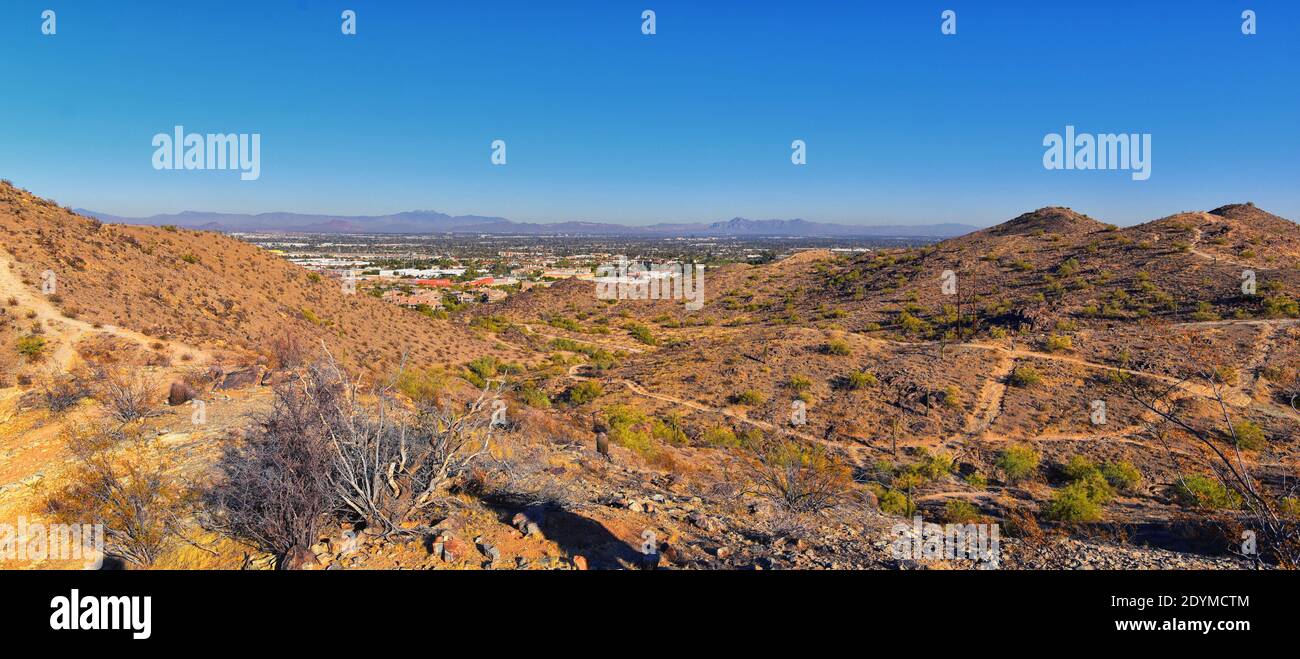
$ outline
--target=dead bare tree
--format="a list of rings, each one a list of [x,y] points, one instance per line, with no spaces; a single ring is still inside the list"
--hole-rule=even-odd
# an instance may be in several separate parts
[[[244,440],[227,446],[217,465],[224,477],[205,493],[206,507],[205,526],[247,542],[273,555],[280,568],[296,568],[311,560],[309,547],[316,541],[322,520],[337,508],[330,481],[333,459],[327,427],[331,423],[340,384],[317,368],[303,378],[277,385],[273,409],[252,427]]]
[[[385,535],[403,531],[401,524],[415,514],[438,502],[446,487],[453,479],[466,473],[474,462],[487,453],[493,430],[489,406],[499,392],[485,390],[459,410],[450,402],[439,406],[432,402],[421,403],[413,413],[399,410],[384,389],[373,393],[374,403],[365,404],[357,383],[350,383],[332,400],[331,421],[325,424],[334,464],[330,480],[334,494],[344,507],[362,518],[371,532]]]

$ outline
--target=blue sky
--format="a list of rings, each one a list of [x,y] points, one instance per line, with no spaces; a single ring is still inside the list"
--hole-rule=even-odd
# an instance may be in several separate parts
[[[1282,216],[1300,220],[1300,2],[1075,2],[650,0],[462,1],[267,0],[263,2],[6,0],[0,10],[0,176],[62,203],[126,216],[178,211],[380,213],[417,209],[497,215],[528,221],[584,220],[642,223],[777,217],[853,223],[997,222],[1042,205],[1065,205],[1121,225],[1246,199]],[[154,171],[150,138],[179,124],[198,132],[261,133],[261,179],[247,182],[228,171]],[[1152,176],[1140,182],[1119,171],[1047,171],[1042,167],[1043,136],[1070,123],[1083,132],[1152,133]],[[509,165],[492,166],[489,144],[506,139]],[[640,14],[647,7],[657,12],[657,35],[642,36]],[[1258,35],[1240,34],[1243,8],[1258,12]],[[807,141],[808,165],[791,165],[790,142]],[[341,11],[357,11],[358,35],[341,35]],[[940,35],[942,10],[957,11],[957,35]],[[56,10],[58,35],[42,36],[40,13]]]

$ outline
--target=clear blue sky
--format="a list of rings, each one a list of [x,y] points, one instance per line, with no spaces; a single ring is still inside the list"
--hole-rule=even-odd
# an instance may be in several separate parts
[[[498,215],[526,221],[590,220],[635,223],[781,217],[853,223],[997,222],[1032,208],[1060,204],[1121,224],[1243,200],[1300,220],[1300,1],[1085,2],[648,0],[462,1],[337,0],[193,1],[3,0],[0,15],[0,176],[68,205],[128,216],[179,211],[381,213],[415,209]],[[262,133],[261,179],[244,183],[235,173],[154,171],[150,138],[178,124],[195,131]],[[1086,132],[1147,132],[1153,135],[1152,177],[1137,183],[1124,172],[1061,172],[1042,169],[1043,136],[1068,124]],[[958,14],[958,35],[940,35],[940,12],[951,7]],[[358,35],[342,36],[340,12],[348,7],[358,12]],[[509,165],[491,166],[489,143],[507,140]],[[40,35],[41,10],[57,10],[57,36]],[[1258,12],[1258,35],[1240,34],[1242,8]],[[791,140],[807,140],[808,165],[790,164]],[[640,12],[656,10],[658,35],[642,36]]]

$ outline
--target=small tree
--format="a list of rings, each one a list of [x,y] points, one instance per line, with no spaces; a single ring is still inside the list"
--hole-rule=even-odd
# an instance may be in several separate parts
[[[1154,417],[1147,424],[1147,433],[1163,444],[1174,465],[1180,464],[1180,454],[1169,446],[1169,437],[1189,438],[1201,447],[1200,455],[1192,457],[1211,475],[1193,474],[1179,476],[1172,493],[1181,503],[1205,509],[1208,518],[1234,523],[1245,521],[1259,536],[1261,551],[1249,557],[1259,561],[1267,557],[1284,566],[1300,567],[1300,526],[1286,503],[1294,496],[1294,489],[1288,490],[1285,484],[1273,485],[1258,475],[1241,453],[1252,438],[1253,425],[1235,421],[1224,392],[1229,388],[1224,376],[1225,369],[1218,365],[1219,348],[1193,336],[1183,335],[1167,339],[1182,357],[1187,375],[1172,384],[1156,383],[1117,370],[1113,379],[1122,385],[1127,396]],[[1178,401],[1185,384],[1194,382],[1207,390],[1217,412],[1214,419],[1205,421],[1192,417]],[[1231,515],[1218,516],[1214,509],[1240,509]],[[1239,431],[1247,429],[1246,442]]]

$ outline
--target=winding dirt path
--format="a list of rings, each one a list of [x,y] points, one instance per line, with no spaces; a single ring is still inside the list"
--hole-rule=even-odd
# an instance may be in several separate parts
[[[132,330],[111,325],[95,326],[82,320],[65,317],[47,297],[23,283],[13,261],[6,258],[0,258],[0,298],[8,309],[23,308],[35,313],[35,317],[19,319],[39,324],[45,331],[47,337],[55,340],[56,344],[49,358],[57,367],[65,371],[71,367],[77,357],[76,346],[81,340],[90,336],[105,335],[123,338],[145,347],[161,341],[167,346],[174,361],[183,353],[190,353],[195,363],[206,363],[212,359],[209,353],[196,347],[154,338]],[[18,303],[17,307],[7,305],[8,298],[14,298]]]

